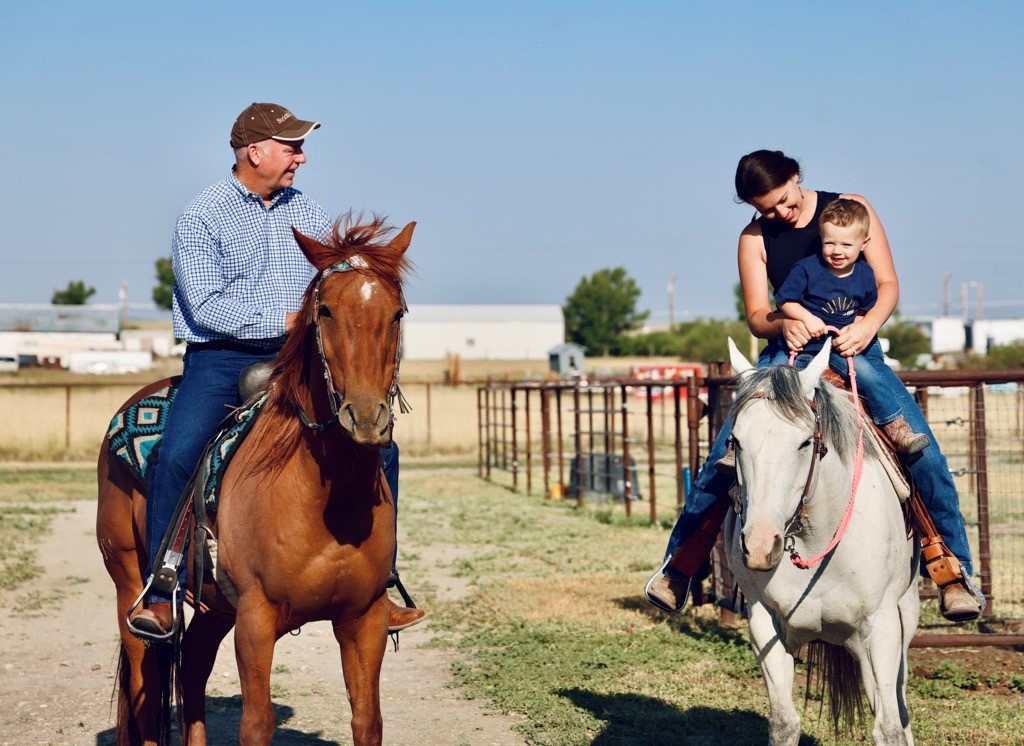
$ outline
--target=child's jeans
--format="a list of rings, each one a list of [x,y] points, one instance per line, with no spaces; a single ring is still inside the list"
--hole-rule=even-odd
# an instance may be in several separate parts
[[[899,403],[889,384],[885,371],[891,371],[884,361],[884,356],[878,338],[862,353],[850,358],[845,358],[834,352],[830,357],[829,366],[849,383],[849,367],[848,360],[853,360],[858,392],[867,402],[872,420],[879,426],[888,424],[903,414]],[[797,360],[804,359],[803,354]]]

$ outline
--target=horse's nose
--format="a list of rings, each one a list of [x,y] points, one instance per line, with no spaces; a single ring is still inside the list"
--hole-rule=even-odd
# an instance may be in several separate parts
[[[363,402],[360,407],[356,401],[352,400],[346,402],[339,412],[339,422],[353,437],[355,441],[367,445],[381,445],[390,440],[391,413],[386,403],[380,400],[375,403]]]
[[[341,409],[339,413],[339,424],[349,432],[354,432],[357,420],[355,410],[352,402],[346,402]]]
[[[749,569],[761,571],[769,570],[775,567],[781,558],[783,545],[783,535],[777,531],[769,535],[760,536],[753,533],[749,538],[746,531],[741,531],[741,543],[744,563]]]

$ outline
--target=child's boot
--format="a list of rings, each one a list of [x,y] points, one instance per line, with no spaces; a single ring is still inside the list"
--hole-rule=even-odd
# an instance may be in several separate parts
[[[715,463],[715,469],[720,473],[726,476],[736,477],[736,463],[735,450],[730,439],[725,455]]]
[[[909,455],[917,453],[924,449],[931,443],[930,438],[926,435],[914,432],[904,417],[902,416],[883,426],[884,431],[893,444],[897,452],[903,455]]]

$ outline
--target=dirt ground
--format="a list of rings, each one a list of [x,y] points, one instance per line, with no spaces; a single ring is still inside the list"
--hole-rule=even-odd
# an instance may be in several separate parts
[[[103,568],[95,542],[93,502],[70,503],[72,511],[56,516],[37,553],[45,570],[25,604],[0,614],[0,744],[113,744],[111,698],[117,642],[113,586]],[[481,703],[464,699],[451,685],[451,653],[428,646],[431,636],[429,622],[402,634],[398,653],[389,646],[382,673],[382,700],[385,743],[482,744],[520,744],[524,741],[511,730],[514,720],[486,709]],[[328,623],[304,626],[298,636],[287,636],[277,644],[271,690],[279,721],[274,743],[315,744],[351,743],[348,706],[341,674],[339,653]],[[230,634],[222,647],[207,692],[212,743],[235,743],[241,702]],[[441,558],[453,548],[441,544],[421,550],[433,577],[422,579],[436,586],[439,599],[457,599],[465,589],[462,581],[444,574],[428,552]]]

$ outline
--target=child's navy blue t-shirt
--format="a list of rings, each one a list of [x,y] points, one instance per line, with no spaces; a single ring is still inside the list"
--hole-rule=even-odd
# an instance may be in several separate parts
[[[864,260],[855,261],[852,273],[845,277],[837,277],[830,272],[821,255],[817,254],[798,261],[793,267],[785,281],[775,294],[776,303],[797,302],[815,316],[829,325],[841,328],[851,324],[859,314],[871,309],[877,301],[877,283],[872,269]],[[821,350],[825,337],[812,340],[804,347],[803,352],[813,352]]]

